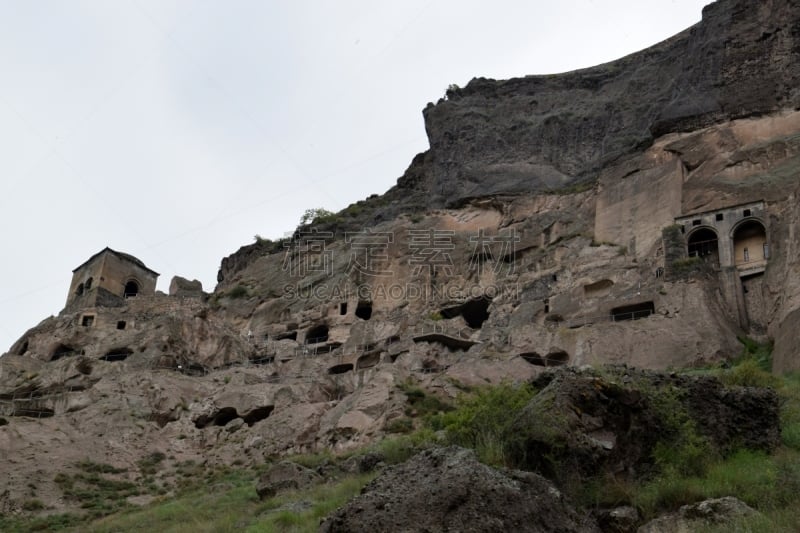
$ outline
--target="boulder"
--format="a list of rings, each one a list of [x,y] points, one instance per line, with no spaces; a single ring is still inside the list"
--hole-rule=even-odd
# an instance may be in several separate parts
[[[635,507],[629,506],[622,506],[610,509],[605,509],[595,513],[597,517],[598,524],[604,533],[627,533],[635,531],[636,527],[640,520],[640,516],[638,511]]]
[[[380,467],[384,462],[385,458],[383,454],[378,452],[368,452],[366,453],[352,456],[341,463],[340,467],[343,471],[356,474],[370,472]]]
[[[256,487],[256,491],[260,499],[268,499],[283,491],[301,489],[307,488],[321,481],[320,476],[313,471],[296,463],[288,461],[282,461],[273,466],[264,473],[260,477]]]
[[[678,512],[669,514],[655,519],[640,527],[636,533],[689,533],[714,524],[722,524],[741,517],[758,513],[743,502],[733,497],[728,497],[707,500],[694,504],[682,506]]]
[[[365,487],[360,495],[328,517],[318,531],[327,533],[361,531],[445,531],[478,532],[512,531],[517,532],[588,532],[599,531],[595,525],[577,513],[565,498],[549,481],[534,473],[509,470],[497,470],[479,462],[473,451],[454,446],[424,451],[402,464],[388,468],[377,478]]]
[[[769,451],[780,443],[779,400],[774,390],[749,387],[725,387],[718,379],[708,376],[691,376],[650,371],[619,365],[591,369],[561,368],[541,374],[533,383],[541,390],[528,404],[515,424],[520,440],[519,456],[526,458],[528,468],[555,479],[583,478],[605,472],[633,477],[649,473],[653,469],[652,451],[661,439],[680,438],[675,429],[685,421],[694,427],[698,435],[708,441],[711,451],[724,454],[738,446]]]

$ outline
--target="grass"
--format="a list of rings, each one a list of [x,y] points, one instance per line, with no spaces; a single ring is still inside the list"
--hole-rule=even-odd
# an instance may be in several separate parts
[[[441,400],[437,397],[410,383],[406,382],[400,385],[400,387],[407,397],[408,404],[405,410],[406,417],[419,417],[424,418],[454,409],[450,404]]]
[[[724,458],[709,458],[702,470],[693,474],[677,468],[666,468],[656,477],[635,484],[617,492],[626,494],[622,501],[637,506],[645,517],[652,517],[662,512],[674,510],[681,505],[724,496],[735,496],[757,510],[760,514],[735,520],[722,526],[707,527],[701,531],[718,532],[787,532],[800,530],[800,374],[777,376],[771,373],[771,343],[759,343],[747,338],[740,338],[744,350],[728,369],[712,369],[711,373],[730,386],[757,386],[774,388],[781,399],[781,428],[782,444],[773,454],[741,449]]]
[[[696,267],[701,264],[702,260],[698,257],[688,257],[675,260],[670,265],[674,273],[679,274],[687,273],[691,271]]]
[[[261,532],[316,532],[321,519],[359,493],[362,487],[373,478],[374,474],[350,476],[333,483],[320,485],[305,491],[291,491],[263,501],[259,500],[255,491],[255,475],[251,472],[238,471],[227,475],[215,484],[216,489],[200,487],[169,500],[164,500],[142,508],[111,516],[81,527],[81,531],[101,533],[123,531],[198,532],[256,531]]]
[[[512,425],[521,411],[535,394],[535,390],[528,385],[517,386],[502,384],[498,386],[478,389],[471,394],[460,397],[456,409],[430,418],[429,423],[433,430],[444,430],[450,443],[474,449],[480,460],[488,464],[498,466],[514,466],[516,462],[512,457],[517,444]]]

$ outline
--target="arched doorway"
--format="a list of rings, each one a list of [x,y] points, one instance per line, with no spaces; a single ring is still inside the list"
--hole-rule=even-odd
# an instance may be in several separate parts
[[[689,234],[687,242],[688,246],[688,257],[699,257],[707,261],[719,263],[718,242],[718,234],[711,228],[704,227],[696,230]]]
[[[734,262],[735,266],[756,266],[756,264],[764,261],[769,258],[769,246],[767,240],[765,227],[761,222],[755,219],[751,219],[743,222],[735,228],[733,235],[734,253]]]
[[[131,280],[126,283],[124,291],[124,297],[126,298],[130,297],[134,297],[138,295],[140,288],[138,283],[134,280]]]

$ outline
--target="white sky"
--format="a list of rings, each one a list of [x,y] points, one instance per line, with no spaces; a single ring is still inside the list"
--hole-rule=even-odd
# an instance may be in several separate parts
[[[567,71],[612,60],[661,41],[699,21],[705,0],[587,0],[483,1],[405,0],[401,2],[348,1],[170,0],[0,0],[0,283],[0,353],[41,320],[63,309],[72,269],[105,246],[133,254],[160,273],[159,289],[166,291],[173,274],[202,280],[205,291],[213,290],[220,260],[259,235],[275,238],[294,228],[305,208],[320,207],[335,210],[392,186],[416,154],[428,148],[421,112],[427,102],[438,100],[451,82],[463,86],[473,77],[502,78]]]

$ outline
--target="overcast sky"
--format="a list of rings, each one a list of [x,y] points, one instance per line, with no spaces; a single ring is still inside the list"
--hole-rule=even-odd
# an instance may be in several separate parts
[[[437,101],[451,82],[463,86],[473,77],[503,78],[568,71],[615,59],[663,40],[699,21],[704,0],[405,1],[129,0],[0,0],[0,289],[0,354],[28,329],[63,308],[73,269],[105,246],[133,254],[160,273],[159,288],[166,292],[173,274],[201,280],[206,291],[213,290],[220,260],[260,235],[275,238],[294,228],[306,207],[336,210],[392,186],[416,153],[428,149],[421,112],[427,102]]]

